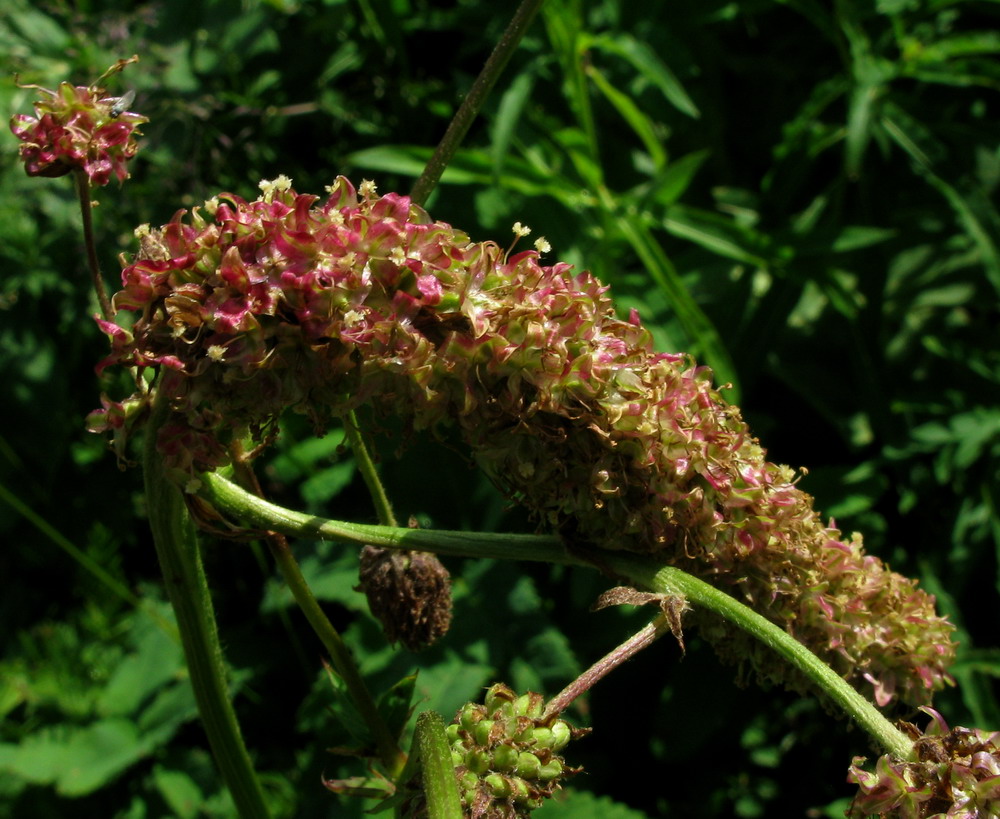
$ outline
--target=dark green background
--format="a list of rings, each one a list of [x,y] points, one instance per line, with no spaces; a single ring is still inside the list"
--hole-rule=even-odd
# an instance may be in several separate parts
[[[1000,219],[997,212],[1000,6],[983,1],[625,3],[551,0],[533,26],[429,206],[433,216],[504,245],[516,220],[551,240],[554,257],[591,269],[653,329],[660,349],[689,350],[716,369],[773,460],[809,468],[802,485],[844,531],[862,530],[869,550],[924,583],[959,627],[958,687],[936,700],[948,722],[998,730],[998,452],[1000,448]],[[102,389],[92,369],[107,347],[95,324],[70,180],[27,179],[10,135],[0,139],[0,488],[0,635],[0,816],[191,817],[232,815],[213,773],[175,643],[169,635],[136,469],[124,472],[82,424]],[[129,183],[100,190],[97,222],[102,262],[110,281],[138,223],[158,223],[222,190],[253,198],[258,180],[287,173],[300,191],[320,192],[337,174],[376,179],[381,191],[406,191],[513,12],[503,4],[360,0],[356,2],[8,2],[0,18],[0,100],[7,114],[29,113],[33,94],[12,82],[88,84],[116,59],[138,53],[142,61],[114,80],[110,94],[136,89],[135,108],[151,118]],[[544,808],[540,817],[838,816],[851,792],[844,780],[852,754],[872,754],[863,737],[806,699],[734,684],[735,672],[690,634],[685,659],[673,645],[659,644],[603,682],[573,716],[596,730],[566,754],[586,767],[565,803]],[[344,547],[298,544],[308,575],[380,690],[419,666],[421,706],[451,712],[495,679],[550,694],[644,622],[645,613],[586,612],[603,581],[589,572],[453,561],[458,622],[443,644],[420,656],[388,650],[355,591],[355,557]],[[257,545],[211,541],[206,556],[244,730],[279,816],[360,816],[363,806],[328,794],[319,779],[364,772],[326,750],[347,741],[317,646]],[[532,528],[447,446],[425,439],[401,448],[390,419],[380,419],[382,468],[398,513],[441,527],[514,531]],[[319,442],[292,420],[261,473],[276,499],[334,517],[370,522],[374,515],[335,430]]]

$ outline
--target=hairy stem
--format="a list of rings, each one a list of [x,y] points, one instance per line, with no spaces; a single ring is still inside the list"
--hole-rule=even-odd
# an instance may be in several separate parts
[[[79,168],[74,171],[75,185],[81,209],[82,222],[88,265],[91,274],[92,282],[100,307],[104,319],[110,321],[113,317],[114,311],[101,273],[96,249],[92,213],[93,206],[91,198],[90,183],[85,171]]]
[[[166,395],[157,394],[144,442],[144,481],[150,526],[169,598],[174,610],[200,716],[216,763],[243,819],[265,819],[270,816],[261,788],[242,738],[226,680],[226,672],[210,594],[201,558],[195,529],[180,491],[166,475],[162,459],[156,449],[157,431],[170,413]]]
[[[522,0],[514,16],[452,120],[424,170],[411,190],[410,197],[415,204],[424,204],[435,187],[489,94],[544,0]]]
[[[651,561],[624,555],[610,554],[606,556],[607,564],[627,575],[631,580],[658,593],[684,596],[694,607],[700,606],[721,616],[767,645],[811,680],[826,697],[837,705],[878,743],[887,752],[901,759],[911,759],[913,752],[913,742],[887,720],[877,708],[814,654],[785,631],[726,593],[695,577],[676,568],[657,565]]]
[[[877,741],[882,748],[903,760],[912,756],[912,742],[880,713],[877,708],[791,635],[724,592],[680,570],[641,556],[620,552],[603,551],[599,557],[601,567],[628,579],[634,585],[657,593],[682,596],[694,607],[701,606],[714,612],[769,646],[812,681],[816,687]],[[389,548],[416,549],[457,556],[475,556],[593,566],[596,562],[570,553],[556,537],[400,529],[329,521],[287,510],[248,495],[218,475],[204,474],[203,497],[247,526],[270,528],[296,536],[315,537],[361,544],[371,543]]]
[[[446,738],[444,721],[439,713],[432,711],[425,711],[418,716],[414,738],[414,744],[419,754],[423,789],[426,800],[429,819],[462,819],[463,815],[451,752]]]
[[[591,688],[606,675],[665,634],[671,632],[671,625],[666,615],[660,614],[641,630],[600,659],[567,686],[547,703],[542,717],[543,721],[548,718],[559,714],[577,698]]]

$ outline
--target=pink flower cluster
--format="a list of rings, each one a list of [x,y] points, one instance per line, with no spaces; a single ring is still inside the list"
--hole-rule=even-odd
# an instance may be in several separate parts
[[[21,142],[20,157],[29,176],[58,177],[81,168],[93,186],[105,186],[113,175],[121,182],[128,176],[127,165],[137,151],[137,126],[148,121],[146,117],[123,109],[118,98],[104,97],[104,90],[95,85],[83,87],[64,82],[54,91],[32,85],[23,87],[36,88],[42,98],[34,103],[36,116],[16,115],[10,121],[10,129]],[[117,70],[130,61],[122,61],[110,71]]]
[[[859,536],[848,538],[821,521],[790,468],[770,463],[734,407],[712,387],[710,372],[682,354],[656,353],[636,314],[617,319],[604,285],[562,263],[544,267],[531,249],[510,256],[493,243],[475,243],[449,225],[432,221],[403,195],[377,196],[370,183],[357,190],[340,177],[325,201],[293,191],[287,179],[262,184],[265,193],[252,203],[227,193],[157,229],[141,228],[138,258],[126,269],[114,307],[135,313],[131,325],[100,322],[112,340],[112,353],[102,364],[157,370],[155,388],[168,392],[175,415],[159,432],[158,447],[182,483],[227,462],[227,443],[236,436],[269,441],[278,415],[287,409],[308,414],[318,427],[364,402],[407,418],[416,429],[456,423],[483,469],[512,497],[532,508],[542,526],[559,533],[571,548],[621,549],[654,555],[723,587],[796,636],[861,689],[870,686],[878,702],[923,703],[948,680],[945,668],[954,656],[950,624],[935,613],[933,598],[865,552]],[[766,677],[800,685],[756,640],[708,618],[700,625],[722,654],[749,664]],[[144,386],[125,402],[110,401],[90,417],[92,429],[112,432],[120,451],[147,398]]]
[[[934,718],[926,734],[917,738],[914,744],[915,760],[902,761],[887,755],[879,758],[873,773],[860,768],[865,760],[862,756],[854,759],[848,779],[860,787],[847,814],[853,819],[871,816],[905,819],[924,819],[928,817],[948,817],[952,819],[975,819],[1000,815],[1000,733],[960,727],[950,730],[938,713],[924,708]],[[918,729],[908,725],[914,734]]]

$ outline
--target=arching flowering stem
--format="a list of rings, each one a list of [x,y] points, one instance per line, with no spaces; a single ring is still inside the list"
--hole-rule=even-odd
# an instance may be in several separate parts
[[[602,283],[563,264],[541,266],[537,250],[511,254],[431,219],[402,195],[378,196],[370,182],[357,189],[340,177],[324,199],[295,192],[286,178],[265,184],[257,201],[224,194],[156,229],[141,228],[139,254],[126,271],[114,307],[137,312],[131,330],[103,321],[113,351],[98,367],[118,365],[157,369],[156,389],[169,394],[175,414],[159,431],[158,448],[178,481],[196,490],[198,473],[225,464],[228,440],[248,434],[260,443],[271,439],[278,414],[288,409],[309,415],[318,429],[363,403],[402,417],[415,429],[457,425],[479,464],[508,495],[530,507],[542,526],[559,534],[570,548],[636,551],[695,574],[742,600],[808,646],[841,675],[885,705],[896,698],[921,704],[948,680],[946,668],[954,655],[950,624],[934,612],[933,598],[865,552],[859,536],[846,537],[820,519],[790,468],[771,463],[735,408],[712,385],[711,373],[683,354],[655,352],[636,312],[618,319]],[[794,686],[801,681],[754,641],[717,620],[701,619],[702,631],[724,656],[752,664],[761,674]],[[121,447],[143,398],[139,392],[122,404],[109,399],[90,419],[92,429],[111,432]]]

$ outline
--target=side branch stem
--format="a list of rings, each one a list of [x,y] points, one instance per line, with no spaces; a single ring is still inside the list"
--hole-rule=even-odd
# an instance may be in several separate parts
[[[353,451],[360,471],[376,509],[377,517],[382,526],[396,527],[397,523],[392,507],[384,487],[378,476],[377,470],[364,440],[355,412],[351,411],[343,420],[346,435]]]
[[[423,205],[434,189],[485,101],[544,0],[522,0],[515,14],[449,125],[444,135],[410,193],[411,200],[418,205]]]
[[[601,567],[629,580],[634,586],[662,594],[683,596],[693,607],[701,606],[716,613],[770,647],[812,681],[818,689],[878,742],[883,749],[901,759],[911,759],[913,751],[912,741],[883,716],[877,708],[803,645],[782,629],[724,592],[689,574],[642,556],[620,552],[603,551],[600,555]],[[402,549],[419,549],[440,554],[518,559],[591,566],[595,564],[569,552],[556,537],[457,532],[379,527],[330,521],[290,511],[254,498],[215,474],[205,474],[203,496],[216,507],[247,525],[273,529],[299,536],[316,537]]]
[[[547,703],[543,714],[542,720],[559,714],[577,698],[591,688],[599,681],[613,670],[664,635],[671,632],[671,625],[666,615],[660,613],[648,625],[600,659],[567,686]]]
[[[113,318],[114,311],[101,273],[96,249],[92,213],[93,207],[89,181],[85,172],[81,169],[75,169],[74,176],[75,185],[80,205],[84,238],[88,263],[93,285],[100,307],[103,318],[109,321]]]
[[[263,537],[296,603],[328,653],[334,670],[342,681],[352,702],[371,732],[381,761],[393,777],[401,771],[406,762],[406,758],[381,715],[349,648],[338,631],[330,621],[312,592],[283,534],[268,531]],[[241,458],[234,458],[237,474],[258,498],[263,493],[253,471]]]

